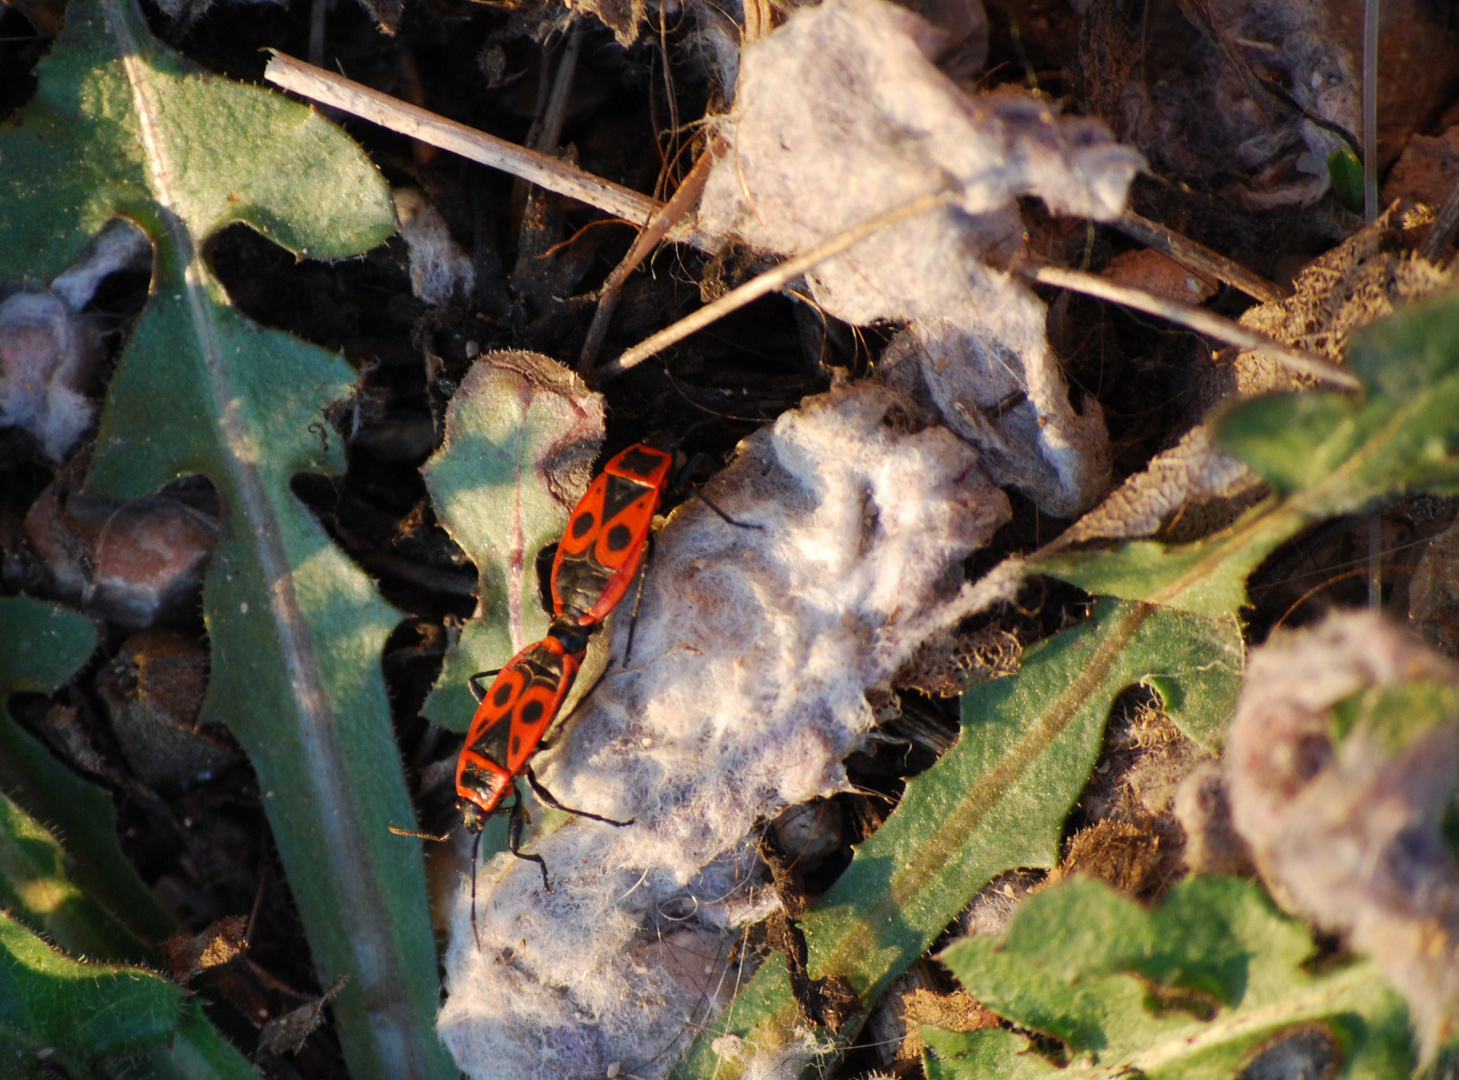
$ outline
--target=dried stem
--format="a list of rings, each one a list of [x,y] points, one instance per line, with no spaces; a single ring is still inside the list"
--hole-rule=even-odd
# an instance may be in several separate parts
[[[1348,390],[1362,390],[1362,382],[1349,371],[1313,353],[1289,347],[1202,308],[1165,299],[1141,290],[1117,284],[1097,275],[1052,266],[1020,267],[1019,272],[1040,283],[1067,289],[1123,305],[1185,326],[1202,334],[1241,348],[1257,350],[1290,370],[1319,379]]]
[[[579,358],[578,371],[586,376],[595,363],[626,279],[643,261],[674,225],[690,211],[701,195],[713,164],[722,154],[725,147],[723,141],[712,135],[708,145],[668,202],[656,213],[619,264],[608,276],[599,292],[597,307]]]
[[[1292,293],[1225,256],[1158,223],[1128,211],[1109,223],[1116,229],[1154,249],[1158,250],[1192,271],[1208,275],[1264,303],[1280,302]]]
[[[617,359],[597,369],[589,380],[595,386],[629,369],[732,312],[771,292],[776,291],[819,263],[836,255],[892,224],[929,211],[955,198],[956,191],[941,191],[925,194],[835,235],[804,253],[794,257],[763,273],[688,316],[670,325],[624,353]]]
[[[264,75],[272,83],[309,99],[336,108],[423,142],[506,172],[545,189],[586,204],[642,227],[662,205],[650,197],[606,180],[550,156],[533,151],[437,115],[274,50]],[[705,247],[709,242],[689,227],[669,231],[669,238]]]

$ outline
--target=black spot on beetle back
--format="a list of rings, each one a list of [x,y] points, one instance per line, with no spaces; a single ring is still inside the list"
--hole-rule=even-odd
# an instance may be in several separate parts
[[[623,472],[634,476],[647,477],[652,476],[660,467],[662,460],[661,456],[642,449],[635,448],[624,455],[618,466]]]

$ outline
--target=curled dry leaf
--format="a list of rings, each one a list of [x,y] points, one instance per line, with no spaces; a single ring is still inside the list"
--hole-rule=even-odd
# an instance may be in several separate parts
[[[77,486],[80,469],[67,465],[33,503],[24,520],[27,537],[44,570],[37,570],[36,589],[115,622],[123,629],[135,630],[173,619],[187,620],[197,608],[204,577],[220,534],[219,521],[207,508],[216,505],[209,497],[186,502],[167,492],[128,501],[101,498]]]
[[[616,621],[609,672],[537,768],[542,781],[563,803],[637,824],[623,829],[579,819],[537,841],[555,891],[544,894],[537,868],[504,855],[482,868],[476,890],[480,948],[473,936],[469,887],[457,899],[440,1031],[462,1070],[475,1077],[604,1075],[614,1063],[635,1076],[660,1077],[737,980],[726,972],[738,925],[764,918],[774,890],[755,890],[753,825],[792,804],[845,789],[843,758],[869,735],[875,722],[866,694],[887,684],[943,614],[957,620],[962,560],[1010,516],[1007,498],[982,472],[978,454],[892,389],[865,382],[832,390],[745,440],[734,463],[708,485],[707,493],[746,528],[735,528],[696,502],[679,508],[659,535],[628,660],[628,620]]]
[[[175,783],[183,786],[206,778],[240,758],[239,752],[219,730],[199,727],[197,722],[207,681],[208,651],[197,637],[170,630],[148,630],[132,636],[98,675],[95,687],[107,705],[113,730],[131,771],[145,784]]]
[[[110,618],[126,629],[142,629],[165,617],[189,614],[199,604],[205,575],[220,533],[217,518],[163,494],[126,502],[109,517],[98,538],[92,579],[85,597],[87,609]]]
[[[932,62],[943,38],[920,18],[883,0],[832,0],[801,11],[743,56],[734,110],[721,127],[731,148],[714,167],[701,204],[700,229],[792,256],[943,186],[957,191],[955,203],[885,228],[806,274],[815,302],[849,323],[902,320],[907,332],[889,351],[905,389],[922,384],[949,426],[984,449],[984,464],[995,480],[1020,486],[1055,516],[1072,516],[1102,494],[1108,482],[1108,446],[1102,416],[1092,400],[1077,413],[1044,332],[1045,307],[1026,284],[988,265],[1021,254],[1023,229],[1015,198],[1037,194],[1054,212],[1108,219],[1122,211],[1128,185],[1143,159],[1113,142],[1098,122],[1052,116],[1046,103],[1023,94],[967,95]]]
[[[1406,999],[1426,1053],[1454,1032],[1459,1013],[1459,871],[1443,831],[1459,785],[1459,669],[1380,618],[1366,613],[1335,616],[1313,631],[1281,637],[1252,654],[1248,678],[1229,736],[1225,766],[1233,819],[1274,894],[1327,929],[1344,932],[1353,946],[1371,955]]]
[[[248,919],[244,916],[229,916],[212,923],[201,932],[191,936],[179,934],[162,943],[160,947],[170,973],[176,981],[185,983],[204,970],[225,964],[243,953],[247,946],[245,935]]]
[[[255,1056],[259,1057],[297,1053],[307,1038],[324,1022],[323,1008],[347,984],[347,976],[341,976],[319,997],[268,1021],[261,1030]]]

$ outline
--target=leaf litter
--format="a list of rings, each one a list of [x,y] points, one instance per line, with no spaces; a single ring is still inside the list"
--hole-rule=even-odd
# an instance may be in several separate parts
[[[949,428],[977,448],[974,489],[996,504],[1001,496],[988,480],[1016,490],[1013,504],[997,512],[1013,521],[975,563],[979,572],[1004,553],[1030,550],[1049,537],[1026,528],[1025,497],[1045,515],[1071,517],[1103,496],[1111,478],[1131,474],[1146,463],[1133,457],[1189,432],[1176,450],[1151,460],[1147,476],[1066,535],[1066,541],[1153,535],[1170,540],[1200,537],[1241,512],[1262,490],[1242,463],[1215,449],[1207,424],[1232,398],[1300,384],[1252,354],[1224,358],[1175,361],[1177,346],[1126,326],[1111,330],[1107,316],[1091,320],[1105,343],[1117,339],[1108,387],[1089,377],[1085,350],[1054,349],[1045,338],[1045,322],[1058,323],[1081,302],[1037,295],[1010,272],[1029,259],[1102,263],[1113,254],[1106,234],[1045,212],[1109,221],[1123,210],[1128,192],[1150,184],[1136,175],[1147,159],[1168,178],[1221,183],[1223,167],[1240,175],[1224,191],[1247,204],[1273,201],[1306,207],[1302,223],[1331,238],[1353,231],[1353,223],[1321,198],[1335,132],[1322,119],[1345,126],[1351,121],[1353,54],[1323,30],[1338,25],[1315,5],[1209,5],[1208,26],[1186,12],[1170,40],[1201,57],[1190,101],[1178,101],[1180,81],[1154,68],[1126,68],[1123,82],[1087,67],[1081,105],[1103,116],[1145,155],[1115,142],[1090,120],[1058,113],[1046,95],[1008,89],[967,93],[988,46],[1006,62],[1012,54],[1054,68],[1071,59],[1073,36],[1059,37],[1073,16],[1030,12],[1020,40],[1028,56],[1009,50],[1007,13],[976,11],[971,28],[925,4],[936,30],[904,10],[866,0],[833,0],[769,32],[745,33],[745,41],[763,40],[739,53],[735,39],[739,28],[721,16],[694,8],[686,42],[694,52],[678,71],[731,108],[713,121],[731,147],[714,178],[697,227],[719,237],[731,280],[734,259],[789,255],[939,185],[958,192],[962,202],[885,231],[839,258],[812,268],[794,291],[811,301],[796,318],[813,385],[828,364],[849,366],[868,351],[877,359],[879,379],[831,391],[881,407],[888,392],[900,403],[891,413],[913,418],[914,436]],[[997,597],[1010,597],[1020,575],[1016,562],[982,589],[964,584],[958,557],[989,538],[930,551],[944,572],[901,580],[884,567],[908,554],[878,532],[886,522],[880,510],[896,502],[870,480],[877,470],[839,460],[857,440],[796,460],[795,439],[782,441],[795,467],[760,455],[775,436],[762,432],[751,439],[738,465],[771,459],[797,479],[764,493],[751,483],[751,506],[782,514],[765,496],[792,494],[793,514],[769,537],[738,535],[700,507],[677,511],[654,561],[632,656],[628,656],[623,617],[613,625],[608,674],[539,765],[550,788],[568,803],[617,815],[641,811],[639,823],[624,831],[574,821],[539,838],[550,866],[562,866],[557,893],[543,896],[512,862],[487,864],[480,879],[499,878],[501,896],[480,899],[484,928],[492,918],[498,948],[481,957],[495,998],[475,1019],[503,1037],[503,1058],[531,1072],[584,1060],[605,1075],[639,1064],[643,1076],[668,1070],[677,1049],[720,1004],[764,951],[750,926],[779,904],[750,839],[753,821],[808,794],[846,793],[865,779],[864,764],[898,727],[877,731],[875,724],[897,711],[887,687],[965,686],[966,682],[911,675],[897,669],[936,636],[983,632],[953,625]],[[366,256],[364,266],[391,268],[392,306],[376,305],[372,316],[394,318],[394,328],[374,338],[375,357],[364,362],[364,404],[382,403],[397,416],[410,394],[389,385],[412,362],[421,362],[434,409],[468,378],[469,360],[500,345],[529,345],[566,361],[577,351],[570,339],[582,298],[567,295],[591,260],[574,257],[569,234],[551,231],[570,227],[555,207],[524,224],[523,247],[543,254],[519,266],[509,285],[499,281],[502,262],[458,178],[420,156],[414,161],[377,142],[371,147],[389,166],[393,184],[403,180],[425,194],[396,195],[409,235],[385,252]],[[1423,209],[1402,208],[1313,264],[1299,278],[1295,301],[1249,312],[1245,319],[1281,339],[1341,360],[1349,331],[1411,298],[1447,285],[1447,273],[1412,255],[1431,217]],[[1064,871],[1101,866],[1088,849],[1098,828],[1109,860],[1120,843],[1143,844],[1149,819],[1168,820],[1171,784],[1202,755],[1177,737],[1168,763],[1159,753],[1130,763],[1109,755],[1103,774],[1118,810],[1079,819],[1094,826],[1065,852]],[[672,411],[664,402],[719,391],[704,381],[719,345],[700,340],[671,359],[675,372],[608,391],[622,438],[640,437]],[[1135,426],[1116,386],[1128,388],[1162,365],[1182,373],[1163,385],[1168,389],[1195,370],[1200,391],[1187,394],[1146,427]],[[462,611],[446,616],[422,606],[420,647],[393,646],[389,656],[426,670],[452,644]],[[801,580],[814,569],[876,549],[887,545],[876,570],[839,569],[847,579],[818,598],[814,618],[787,601],[816,593],[820,583]],[[516,544],[509,585],[512,635],[531,634],[530,581],[521,558],[536,541]],[[1238,104],[1220,138],[1201,145],[1190,104],[1209,94]],[[390,544],[434,529],[432,510],[418,487],[391,512],[402,524]],[[1222,42],[1253,66],[1279,58],[1255,77],[1288,85],[1296,105],[1314,116],[1272,106],[1250,72],[1232,70]],[[491,573],[473,550],[481,575],[479,620],[472,632],[503,636]],[[91,418],[84,405],[58,438],[42,425],[34,435],[52,459],[66,456],[65,440],[82,436]],[[489,49],[509,48],[503,71],[521,67],[511,30],[499,25],[470,63],[485,73]],[[354,452],[350,473],[358,478],[378,460],[367,456],[384,443],[344,426]],[[600,13],[622,42],[630,42],[641,27],[638,8]],[[1182,788],[1175,801],[1181,819],[1195,821],[1179,803],[1220,804],[1205,768],[1201,787]],[[1108,25],[1113,5],[1095,4],[1085,18],[1080,60],[1091,58],[1091,34]],[[802,639],[817,644],[799,666],[755,651]],[[837,345],[838,320],[879,333],[890,344]],[[1134,126],[1103,108],[1110,100],[1132,100],[1155,86]],[[347,489],[337,515],[336,541],[358,552]],[[641,283],[649,304],[672,310],[668,274]],[[547,7],[513,17],[517,29],[561,24],[561,12]],[[428,712],[449,726],[460,727],[469,711],[443,697]],[[818,497],[827,508],[840,507],[833,526],[806,527],[805,510]],[[516,288],[526,303],[500,306],[496,324],[473,308]],[[1242,870],[1241,857],[1221,859],[1187,846],[1187,863]],[[1075,611],[1056,596],[1035,639]],[[390,360],[389,334],[404,336],[410,330],[412,361]],[[617,332],[642,324],[644,307],[634,310],[631,283]],[[986,631],[994,643],[1028,639],[1026,623],[1015,639],[998,617]],[[416,76],[428,97],[440,91],[444,74],[425,68]],[[763,735],[761,745],[731,746],[736,724]],[[441,691],[459,691],[459,664],[473,662],[459,650]],[[407,56],[426,40],[417,28],[391,46]],[[414,612],[418,602],[392,581],[392,570],[380,582]],[[216,247],[221,267],[237,257],[234,237],[225,236]],[[569,506],[583,462],[552,498]],[[1191,191],[1165,193],[1193,216],[1199,201]],[[228,278],[229,288],[248,305],[250,290],[270,287]],[[730,751],[705,770],[705,737]],[[692,407],[723,411],[733,398],[709,394]],[[477,1008],[454,990],[445,1017]],[[1295,239],[1270,247],[1307,258],[1314,252]],[[803,1060],[804,1046],[790,1048],[777,1059],[784,1070]],[[673,721],[652,716],[659,700],[686,713]],[[734,493],[741,481],[733,470],[709,487]],[[855,615],[842,626],[826,617],[843,602]],[[187,613],[165,610],[157,617],[166,625],[187,624]],[[761,609],[783,624],[774,634],[756,622]],[[656,1017],[652,1007],[663,998],[684,1006]],[[918,502],[914,484],[907,505],[932,509],[937,495]],[[598,896],[574,891],[583,880],[599,882]],[[577,152],[601,153],[581,130]],[[680,533],[699,556],[676,553]],[[1211,306],[1230,311],[1230,294],[1218,294]],[[926,522],[914,512],[904,525],[926,531]],[[997,674],[1016,678],[1016,665],[996,664]],[[817,468],[837,474],[836,484],[819,481]],[[453,989],[471,982],[469,973],[453,976]],[[1448,512],[1440,506],[1431,520],[1441,528]],[[841,485],[862,486],[859,504]],[[564,1024],[554,1020],[565,1001],[571,1003]],[[399,11],[375,13],[398,26]],[[754,375],[732,370],[733,377],[753,385]],[[936,475],[911,477],[936,489]],[[459,551],[449,558],[452,571],[465,562]],[[289,270],[273,267],[269,276],[287,280]],[[1162,870],[1154,895],[1170,887]],[[819,674],[821,661],[843,681]],[[785,426],[808,423],[787,412]],[[811,400],[804,407],[812,414],[826,406]],[[1129,84],[1136,75],[1149,80],[1143,89]],[[641,746],[643,737],[658,738],[663,745]],[[615,999],[609,975],[621,978]],[[1430,623],[1447,616],[1431,607]],[[723,419],[716,445],[726,445]],[[1434,51],[1448,40],[1434,33]],[[814,494],[794,494],[804,482]],[[459,933],[453,957],[465,947]],[[1143,339],[1150,357],[1137,356]],[[770,735],[751,725],[766,721]],[[889,591],[905,606],[886,602]],[[738,646],[738,663],[725,659]],[[345,347],[359,364],[362,352]],[[804,395],[787,391],[785,403]],[[331,271],[343,281],[348,268]],[[618,890],[601,887],[611,877]]]

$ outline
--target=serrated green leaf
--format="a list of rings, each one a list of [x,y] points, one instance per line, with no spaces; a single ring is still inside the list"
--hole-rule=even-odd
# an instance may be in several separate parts
[[[1095,764],[1111,702],[1126,687],[1157,674],[1163,679],[1181,722],[1202,733],[1219,728],[1225,718],[1192,718],[1189,709],[1229,709],[1238,688],[1242,653],[1237,624],[1147,606],[1104,602],[1087,622],[1028,650],[1018,675],[988,683],[963,696],[963,736],[931,770],[912,780],[894,813],[857,851],[851,865],[803,919],[812,977],[841,976],[869,1004],[925,950],[989,880],[1009,868],[1055,866],[1063,822]],[[767,1049],[790,1044],[801,1022],[781,959],[772,957],[680,1065],[676,1076],[735,1078],[744,1061],[717,1057],[712,1044],[724,1034],[736,1035],[751,1047]],[[839,1033],[839,1049],[856,1033],[854,1022]]]
[[[110,970],[96,963],[152,959],[112,916],[77,887],[69,875],[71,863],[54,836],[9,800],[0,796],[0,908],[69,955],[84,957],[100,975]],[[146,1053],[146,1071],[155,1077],[188,1080],[250,1080],[256,1075],[238,1051],[218,1034],[195,1001],[185,1006],[176,1029],[169,1034],[168,1045],[154,1047]],[[87,1008],[86,1000],[58,1001],[56,1008]],[[85,1016],[75,1016],[69,1022],[83,1025]],[[60,1022],[47,1017],[47,1024]]]
[[[174,932],[171,919],[140,880],[117,846],[115,807],[108,793],[78,776],[17,725],[7,710],[0,709],[0,791],[25,809],[29,816],[63,836],[65,850],[73,861],[70,877],[138,939],[127,948],[106,954],[110,960],[141,961],[146,955],[140,943],[156,944]],[[49,694],[57,689],[92,655],[97,641],[96,628],[88,618],[58,606],[23,597],[0,597],[0,698],[20,691]],[[81,945],[61,938],[62,944],[80,953]]]
[[[1317,1027],[1331,1039],[1341,1062],[1340,1076],[1406,1079],[1415,1064],[1406,1008],[1370,962],[1344,962],[1310,973],[1302,966],[1315,950],[1305,926],[1276,912],[1257,885],[1234,878],[1190,878],[1175,887],[1162,906],[1149,912],[1101,882],[1078,879],[1039,893],[1018,910],[1003,940],[967,938],[939,956],[977,1000],[1022,1028],[1063,1040],[1072,1058],[1058,1074],[1073,1079],[1136,1074],[1154,1080],[1236,1078],[1259,1052],[1286,1033]],[[1023,1038],[1004,1032],[934,1035],[929,1029],[929,1077],[963,1080],[1049,1075],[1050,1063],[1040,1058]]]
[[[1351,365],[1367,386],[1366,397],[1352,398],[1329,392],[1271,395],[1234,408],[1217,426],[1218,444],[1244,461],[1272,484],[1278,494],[1223,531],[1192,545],[1172,546],[1151,542],[1125,543],[1111,550],[1059,554],[1030,561],[1030,569],[1068,581],[1093,593],[1160,604],[1205,614],[1235,614],[1246,604],[1245,579],[1273,550],[1316,522],[1335,515],[1360,512],[1386,498],[1422,492],[1448,495],[1459,491],[1459,300],[1443,296],[1412,306],[1372,325],[1357,338],[1350,352]]]
[[[38,94],[0,134],[1,276],[47,278],[69,262],[109,217],[136,220],[157,247],[152,292],[113,377],[88,483],[103,494],[135,498],[186,473],[204,473],[217,485],[225,511],[224,533],[205,583],[204,608],[213,654],[203,720],[229,725],[257,770],[275,837],[322,982],[351,976],[333,1006],[347,1060],[357,1078],[454,1074],[431,1028],[438,994],[435,954],[419,854],[392,841],[386,827],[412,820],[379,665],[381,646],[397,618],[362,573],[338,552],[288,488],[299,470],[343,469],[342,453],[315,435],[325,407],[351,393],[355,375],[339,357],[251,323],[234,311],[205,258],[208,239],[229,222],[244,222],[297,254],[331,258],[364,251],[394,230],[387,185],[357,147],[314,111],[264,89],[234,84],[203,71],[153,39],[133,0],[74,0],[64,32],[38,69]]]
[[[156,241],[165,236],[184,251],[162,251],[164,260],[177,260],[162,279],[180,276],[191,259],[187,249],[234,222],[243,222],[297,255],[328,259],[356,254],[383,241],[393,230],[393,209],[380,174],[341,132],[316,111],[268,90],[230,82],[202,69],[155,41],[132,3],[77,0],[68,9],[65,31],[37,68],[37,93],[0,135],[0,204],[10,210],[0,220],[0,278],[51,278],[73,261],[107,221],[119,215],[136,221]]]
[[[590,392],[577,376],[549,357],[529,352],[497,352],[478,358],[447,409],[444,444],[422,469],[440,523],[476,564],[480,575],[478,616],[468,623],[422,712],[437,725],[464,731],[476,707],[466,682],[471,674],[501,667],[519,648],[544,636],[549,619],[540,602],[536,555],[545,546],[556,541],[588,483],[603,435],[602,396]]]
[[[62,955],[18,921],[0,911],[0,1072],[8,1076],[36,1076],[44,1059],[76,1075],[90,1075],[91,1064],[99,1058],[138,1053],[166,1042],[181,1019],[183,991],[163,978],[140,969],[81,963]]]

